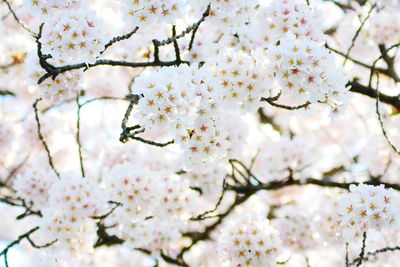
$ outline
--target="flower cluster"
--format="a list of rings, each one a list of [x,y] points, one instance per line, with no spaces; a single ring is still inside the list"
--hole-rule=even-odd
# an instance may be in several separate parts
[[[269,6],[261,9],[258,15],[256,22],[263,26],[265,34],[263,35],[264,41],[274,44],[282,38],[288,38],[312,40],[319,42],[324,41],[324,35],[321,27],[321,23],[308,5],[304,1],[290,0],[277,0],[272,2]]]
[[[163,22],[175,24],[176,19],[180,17],[184,14],[185,8],[185,0],[170,0],[166,1],[148,0],[137,1],[125,0],[121,0],[122,4],[122,8],[125,18],[135,25],[139,25],[155,23],[159,23]]]
[[[52,208],[62,211],[66,216],[70,217],[85,218],[102,215],[104,205],[101,197],[102,193],[97,184],[88,179],[83,179],[79,177],[64,178],[59,182],[54,184],[49,190],[49,203]]]
[[[341,231],[340,219],[337,213],[338,208],[340,204],[340,195],[344,192],[323,192],[319,199],[319,203],[317,203],[317,207],[314,212],[315,212],[315,222],[316,230],[320,236],[321,240],[326,240],[330,243],[338,242],[342,234]]]
[[[266,145],[266,150],[261,152],[257,161],[257,165],[261,163],[259,170],[263,177],[269,180],[277,180],[282,179],[290,175],[289,172],[293,172],[291,175],[306,177],[309,170],[318,160],[318,151],[314,151],[311,145],[307,143],[300,137],[295,137],[291,138],[285,135],[281,137],[278,141],[271,142]]]
[[[94,63],[96,59],[104,48],[106,42],[100,31],[100,22],[98,21],[94,12],[80,9],[75,10],[69,10],[58,13],[53,16],[46,21],[41,37],[39,41],[42,45],[42,53],[50,56],[55,60],[71,64],[84,62],[87,63]]]
[[[370,23],[369,28],[370,33],[373,40],[378,44],[382,44],[391,45],[400,42],[400,23],[397,18],[400,11],[399,8],[385,8],[373,16],[369,22]]]
[[[153,256],[158,256],[162,253],[170,254],[170,250],[172,253],[178,246],[180,240],[182,236],[178,228],[171,221],[158,218],[151,218],[140,222],[133,222],[127,225],[123,231],[124,233],[123,237],[125,237],[127,241],[128,247],[139,249],[143,249],[150,252]]]
[[[72,0],[64,1],[44,0],[24,0],[23,2],[24,6],[34,15],[39,16],[45,20],[52,17],[56,12],[63,12],[67,10],[82,8],[87,7],[88,1],[86,0]]]
[[[110,194],[109,198],[117,202],[122,204],[122,206],[115,210],[112,216],[116,218],[116,221],[125,222],[141,220],[151,215],[160,202],[158,191],[158,187],[159,183],[156,182],[156,174],[148,170],[144,171],[138,171],[134,169],[130,163],[124,163],[122,164],[117,164],[104,175],[105,182]]]
[[[156,131],[162,129],[167,126],[171,126],[172,129],[181,129],[185,130],[193,128],[193,121],[200,98],[196,93],[196,85],[192,83],[191,70],[187,65],[181,65],[178,67],[169,67],[160,69],[150,77],[145,75],[138,77],[132,89],[133,94],[144,96],[139,100],[138,107],[139,111],[135,113],[135,118],[139,119],[139,124],[143,126],[147,129]]]
[[[179,67],[173,67],[163,68],[151,76],[142,76],[138,78],[133,87],[133,93],[144,96],[139,100],[138,107],[135,117],[139,120],[139,124],[146,128],[154,131],[161,130],[168,130],[176,142],[180,144],[184,151],[184,157],[195,164],[204,160],[209,161],[224,155],[223,144],[225,136],[222,129],[219,128],[219,119],[218,115],[220,111],[219,103],[215,100],[219,98],[213,94],[212,84],[208,83],[205,75],[195,66],[180,65]]]
[[[206,164],[202,169],[198,168],[189,171],[182,175],[185,177],[187,177],[191,185],[191,186],[200,188],[203,194],[207,196],[219,196],[222,190],[223,178],[226,172],[226,168],[224,164],[220,163],[222,164],[218,164],[207,166]]]
[[[55,259],[68,262],[74,264],[85,261],[85,257],[93,252],[93,247],[95,243],[97,235],[96,234],[96,226],[95,221],[87,218],[75,217],[68,217],[64,214],[57,212],[51,209],[44,212],[43,217],[39,226],[40,228],[39,232],[43,240],[48,243],[55,242],[54,244],[43,250],[48,261],[54,261]]]
[[[335,105],[344,103],[347,96],[348,88],[346,88],[347,79],[343,70],[335,65],[335,59],[333,55],[313,41],[301,40],[281,40],[280,46],[271,47],[267,53],[270,63],[268,68],[273,72],[270,75],[275,85],[279,86],[283,95],[290,95],[299,101],[312,103],[321,102]]]
[[[231,266],[241,267],[242,266],[274,266],[275,260],[279,254],[281,243],[278,232],[270,226],[267,219],[249,217],[241,220],[231,221],[222,232],[219,238],[221,252],[223,259],[227,260]]]
[[[393,189],[385,189],[383,185],[377,186],[363,184],[350,186],[350,191],[348,194],[344,194],[337,210],[340,217],[340,224],[343,229],[344,238],[349,239],[361,236],[363,232],[373,229],[379,231],[386,229],[400,229],[399,201],[397,196],[395,196]]]
[[[188,168],[192,168],[190,165],[200,163],[208,163],[225,157],[228,146],[226,141],[227,133],[227,129],[224,128],[221,123],[221,108],[219,102],[207,97],[203,97],[197,112],[197,117],[194,121],[193,127],[186,130],[182,129],[178,135],[179,141],[184,151],[183,157],[185,161],[192,163],[187,165]],[[206,91],[203,95],[207,95]]]
[[[222,98],[226,101],[227,105],[239,105],[242,110],[247,111],[254,111],[261,106],[260,100],[262,96],[265,96],[268,88],[268,81],[265,77],[265,67],[262,61],[256,61],[254,58],[243,52],[235,52],[232,50],[227,50],[220,55],[216,61],[215,73],[215,77],[219,83],[222,93]]]
[[[63,177],[60,181],[53,184],[48,191],[48,204],[42,209],[43,217],[39,223],[41,236],[48,242],[57,241],[51,246],[45,249],[50,258],[54,257],[69,258],[75,262],[79,262],[83,260],[87,254],[92,252],[96,236],[96,224],[92,217],[103,215],[105,205],[101,196],[102,193],[97,184],[88,179],[83,179],[80,177]]]
[[[32,203],[32,209],[37,210],[44,206],[48,200],[48,196],[50,187],[57,181],[57,178],[52,171],[50,173],[48,169],[31,167],[26,169],[23,173],[19,173],[14,181],[13,188],[17,191],[17,196],[24,200],[28,203]]]
[[[241,0],[214,0],[210,1],[204,0],[200,0],[198,1],[191,1],[190,5],[196,12],[204,11],[210,3],[211,10],[210,11],[210,21],[215,24],[220,26],[233,33],[240,27],[241,27],[248,23],[255,14],[258,3],[258,0],[239,1]]]
[[[300,209],[295,206],[287,206],[280,209],[276,219],[273,220],[272,223],[280,234],[283,244],[295,250],[302,251],[313,248],[318,244],[313,230],[314,224],[312,220],[310,220],[310,214],[304,214],[304,210]]]
[[[108,198],[120,204],[107,219],[107,224],[119,226],[112,230],[124,239],[130,247],[146,249],[155,255],[159,254],[162,248],[172,246],[180,239],[179,226],[183,220],[191,216],[191,208],[194,192],[190,190],[188,181],[176,175],[166,175],[165,172],[158,172],[136,167],[128,162],[120,164],[117,164],[104,174],[104,181],[109,191]]]

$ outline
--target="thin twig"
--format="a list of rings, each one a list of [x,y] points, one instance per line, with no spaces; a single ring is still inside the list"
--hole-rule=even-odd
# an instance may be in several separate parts
[[[5,2],[9,10],[13,16],[15,20],[21,27],[27,31],[35,38],[37,37],[37,34],[30,29],[25,22],[24,22],[20,19],[19,18],[16,14],[8,0],[3,0],[4,4]]]
[[[41,126],[39,117],[38,113],[38,109],[37,106],[38,102],[42,100],[43,99],[39,98],[34,102],[33,106],[35,113],[35,119],[37,123],[38,131],[38,135],[46,151],[48,158],[48,159],[50,166],[58,178],[60,179],[60,175],[58,171],[56,169],[54,165],[50,151],[48,146],[44,139],[44,138],[41,131]]]
[[[0,252],[0,257],[4,255],[4,259],[5,265],[7,267],[9,266],[8,261],[8,251],[13,247],[16,245],[20,244],[22,240],[26,239],[34,248],[43,248],[48,247],[55,243],[58,240],[55,240],[49,243],[40,246],[35,244],[30,237],[30,235],[37,231],[39,228],[38,226],[30,230],[24,234],[20,235],[16,240],[12,242],[4,249]]]
[[[77,119],[76,124],[77,128],[76,139],[78,146],[78,151],[79,159],[81,174],[83,178],[85,177],[85,173],[83,160],[82,153],[82,146],[80,138],[80,126],[81,114],[81,110],[82,106],[79,101],[80,97],[80,93],[78,90],[76,99],[77,109]]]
[[[216,211],[222,202],[223,199],[226,191],[225,187],[226,181],[226,180],[224,177],[222,188],[222,192],[216,204],[213,209],[207,211],[197,216],[190,219],[191,220],[195,221],[202,220],[209,218],[214,218],[215,216],[205,216]]]
[[[288,106],[281,104],[279,104],[275,102],[269,98],[263,98],[265,97],[261,98],[261,101],[264,101],[275,107],[281,108],[284,109],[291,110],[306,109],[312,103],[308,102],[307,102],[301,105],[295,106]]]
[[[374,4],[373,4],[368,13],[365,19],[364,19],[354,35],[350,46],[347,51],[343,65],[345,65],[352,49],[355,45],[355,43],[364,25],[369,18],[371,14],[375,7],[376,7],[377,3],[376,3]]]
[[[128,39],[138,31],[139,27],[136,27],[134,30],[124,35],[115,37],[108,42],[105,46],[104,50],[100,52],[100,56],[102,54],[110,47],[114,44],[123,40],[127,40]]]

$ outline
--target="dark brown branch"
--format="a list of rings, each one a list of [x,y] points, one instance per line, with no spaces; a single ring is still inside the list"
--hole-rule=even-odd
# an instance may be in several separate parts
[[[379,254],[389,252],[400,251],[400,246],[397,246],[393,247],[387,247],[370,252],[366,253],[364,257],[363,256],[363,261],[368,261],[370,257],[373,257]],[[352,262],[352,264],[354,264],[359,261],[359,257]]]
[[[396,71],[395,64],[395,57],[391,57],[387,54],[386,50],[387,50],[384,44],[379,45],[379,47],[381,54],[381,55],[383,59],[387,65],[387,69],[386,69],[389,76],[392,77],[395,82],[400,82],[400,78]]]
[[[365,231],[363,234],[363,235],[361,251],[358,259],[356,263],[355,263],[357,267],[361,266],[364,256],[365,252],[366,245],[366,241],[367,235]]]
[[[128,138],[139,141],[146,144],[159,147],[164,147],[169,145],[174,144],[174,140],[169,141],[164,143],[161,143],[149,140],[136,136],[135,137],[135,133],[133,134],[131,134],[127,135]],[[123,142],[124,143],[127,141]]]
[[[28,205],[24,199],[19,199],[21,198],[15,199],[14,199],[7,197],[3,197],[5,198],[0,198],[0,202],[11,206],[24,208],[25,209],[24,213],[21,214],[16,217],[17,220],[20,220],[28,216],[35,215],[41,217],[42,217],[42,213],[40,211],[36,211],[32,209],[33,204],[32,202]]]
[[[173,258],[167,255],[162,252],[161,253],[161,257],[165,262],[179,266],[185,267],[189,267],[189,265],[187,265],[182,259],[181,261]]]
[[[15,96],[15,93],[12,92],[8,90],[0,90],[0,96]]]
[[[113,201],[110,201],[107,203],[115,205],[114,206],[110,211],[105,214],[100,216],[95,216],[91,218],[95,219],[103,220],[105,219],[115,211],[115,209],[123,205],[122,203]]]
[[[275,107],[281,108],[284,109],[291,110],[306,109],[312,103],[308,102],[307,102],[301,105],[295,106],[288,106],[281,104],[277,103],[273,100],[270,99],[272,98],[263,98],[265,97],[261,98],[261,101],[264,101]]]
[[[356,182],[335,182],[328,179],[324,179],[320,180],[318,179],[310,178],[303,180],[289,179],[276,181],[272,181],[268,183],[264,183],[256,185],[249,184],[243,185],[226,185],[227,190],[231,190],[241,194],[253,194],[259,191],[264,190],[273,191],[271,190],[276,190],[291,186],[295,186],[314,185],[322,187],[339,188],[348,190],[351,185],[356,185],[361,184]],[[400,191],[400,185],[398,184],[385,183],[373,181],[369,181],[363,183],[365,184],[376,185],[383,185],[387,188],[391,188],[395,190]]]
[[[38,80],[38,84],[41,84],[42,82],[50,77],[55,78],[60,74],[68,71],[94,67],[103,65],[114,66],[121,66],[134,68],[151,67],[163,67],[179,65],[185,62],[181,61],[175,61],[177,60],[169,61],[163,61],[157,60],[150,62],[132,62],[112,60],[102,59],[98,59],[95,63],[91,64],[82,63],[70,65],[66,65],[58,67],[54,67],[53,69],[48,69],[46,74],[45,74]]]
[[[354,92],[371,97],[372,98],[376,98],[377,96],[377,91],[371,87],[365,86],[355,80],[347,84],[351,86],[350,91]],[[380,101],[384,103],[388,104],[400,111],[400,100],[398,96],[391,96],[381,93],[379,93]]]
[[[181,61],[179,45],[178,44],[177,39],[176,39],[173,41],[175,54],[176,61]],[[172,36],[175,37],[176,35],[176,27],[174,24],[172,27]]]
[[[110,246],[122,244],[125,242],[124,240],[115,235],[109,235],[106,230],[106,229],[110,227],[106,227],[102,222],[98,222],[100,223],[97,223],[98,228],[97,233],[98,238],[95,244],[94,243],[94,248],[96,248],[102,246]]]

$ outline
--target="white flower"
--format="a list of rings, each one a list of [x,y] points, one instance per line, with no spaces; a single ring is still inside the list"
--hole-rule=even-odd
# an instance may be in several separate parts
[[[349,193],[343,195],[337,211],[340,218],[340,224],[344,229],[344,238],[349,239],[362,235],[362,233],[372,229],[379,231],[386,229],[400,229],[399,201],[397,196],[394,195],[393,189],[385,189],[383,185],[377,186],[362,184],[359,185],[351,185]]]
[[[275,266],[275,261],[281,250],[281,241],[278,232],[269,225],[269,221],[266,219],[256,218],[248,216],[241,219],[236,219],[231,221],[221,230],[221,234],[218,240],[223,259],[228,260],[231,266]]]
[[[267,53],[270,63],[267,68],[271,71],[270,76],[274,85],[279,86],[283,95],[289,95],[300,101],[313,103],[317,102],[321,102],[333,105],[339,104],[343,104],[347,97],[348,88],[346,88],[347,79],[342,68],[336,66],[334,56],[329,53],[328,50],[320,46],[316,42],[305,40],[294,40],[282,39],[279,45],[270,48]]]
[[[103,215],[106,200],[103,199],[101,191],[98,184],[87,178],[77,177],[62,176],[60,181],[54,184],[49,190],[49,207],[57,210],[61,210],[68,216],[72,216],[80,218],[86,218],[96,216]]]
[[[68,9],[68,10],[56,12],[44,25],[41,38],[38,40],[42,45],[42,53],[45,55],[49,54],[57,61],[65,62],[63,64],[86,63],[94,63],[102,50],[104,49],[106,42],[100,31],[101,27],[94,11],[92,11],[85,9]]]
[[[13,186],[17,193],[17,196],[25,200],[29,207],[30,201],[33,204],[32,209],[35,210],[41,209],[48,201],[49,190],[53,184],[58,182],[58,178],[53,172],[53,171],[46,168],[40,167],[29,167],[24,172],[17,175]]]
[[[108,196],[110,200],[118,202],[122,204],[122,206],[117,208],[112,215],[120,224],[129,224],[129,222],[142,220],[149,216],[155,215],[155,209],[159,206],[161,199],[159,192],[160,189],[158,179],[158,173],[143,168],[139,168],[130,162],[116,165],[104,174],[104,180],[108,190]]]
[[[143,25],[155,23],[159,23],[163,22],[175,24],[176,19],[180,18],[184,14],[185,8],[185,0],[167,0],[161,1],[153,0],[135,1],[125,0],[121,0],[122,4],[122,9],[124,16],[124,18],[136,25]]]

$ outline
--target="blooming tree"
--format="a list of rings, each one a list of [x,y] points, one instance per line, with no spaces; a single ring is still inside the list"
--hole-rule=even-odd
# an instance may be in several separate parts
[[[2,216],[0,232],[0,266],[278,266],[397,266],[400,261],[400,133],[399,129],[400,97],[400,1],[393,0],[106,0],[0,0],[0,25],[0,208]]]

